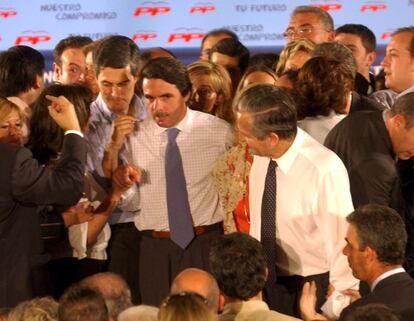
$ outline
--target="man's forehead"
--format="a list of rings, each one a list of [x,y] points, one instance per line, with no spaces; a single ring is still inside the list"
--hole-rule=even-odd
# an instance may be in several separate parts
[[[308,12],[310,13],[299,13],[293,16],[290,21],[289,24],[290,28],[292,26],[301,26],[310,25],[310,26],[314,25],[323,24],[322,23],[318,15],[314,13]]]

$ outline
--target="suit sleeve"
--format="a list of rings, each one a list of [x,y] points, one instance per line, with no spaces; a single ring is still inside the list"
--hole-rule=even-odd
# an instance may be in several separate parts
[[[27,204],[38,205],[45,205],[49,204],[53,205],[70,206],[76,203],[80,198],[82,194],[84,186],[84,175],[86,155],[86,144],[83,138],[75,134],[68,134],[65,137],[60,159],[55,166],[42,166],[33,158],[31,153],[28,149],[22,148],[17,153],[12,174],[12,194],[16,201]]]

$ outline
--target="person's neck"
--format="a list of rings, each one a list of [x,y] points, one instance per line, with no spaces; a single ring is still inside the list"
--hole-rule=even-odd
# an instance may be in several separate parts
[[[383,274],[392,270],[403,267],[399,264],[391,265],[386,265],[380,264],[375,268],[374,268],[370,276],[365,280],[371,288],[375,280]]]
[[[268,156],[274,159],[280,158],[282,156],[287,152],[292,145],[294,141],[297,134],[296,133],[293,137],[281,140],[280,139],[273,153],[272,153]]]
[[[259,292],[254,296],[245,300],[240,299],[236,298],[232,298],[227,296],[224,296],[225,300],[225,304],[235,303],[239,303],[253,301],[261,301],[263,300],[262,296],[262,292]]]

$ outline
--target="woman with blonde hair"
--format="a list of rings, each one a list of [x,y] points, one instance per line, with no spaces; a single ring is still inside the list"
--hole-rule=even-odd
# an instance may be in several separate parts
[[[275,70],[277,77],[281,77],[286,71],[291,70],[298,70],[304,65],[306,61],[310,59],[315,48],[315,44],[311,41],[307,39],[298,39],[287,44],[280,54],[280,58]]]
[[[194,292],[181,292],[169,296],[161,303],[158,317],[158,321],[218,321],[218,314],[210,308],[207,303],[207,299]]]
[[[192,109],[201,111],[212,114],[233,124],[235,119],[231,106],[232,100],[232,84],[230,76],[225,68],[209,61],[198,61],[188,65],[188,71],[191,82],[193,86],[189,106]]]
[[[18,144],[20,147],[23,143],[23,134],[24,116],[22,112],[19,107],[5,98],[0,98],[0,142]]]

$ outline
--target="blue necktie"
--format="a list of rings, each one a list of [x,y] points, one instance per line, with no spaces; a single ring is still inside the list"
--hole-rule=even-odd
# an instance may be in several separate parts
[[[275,160],[270,160],[265,181],[265,186],[263,194],[261,212],[261,240],[269,272],[267,283],[270,285],[276,283],[276,170],[277,164]]]
[[[181,155],[175,138],[179,135],[179,129],[175,128],[170,128],[167,130],[168,138],[168,142],[165,155],[165,167],[168,217],[171,236],[171,239],[182,248],[185,249],[194,237],[194,231],[187,190]]]

